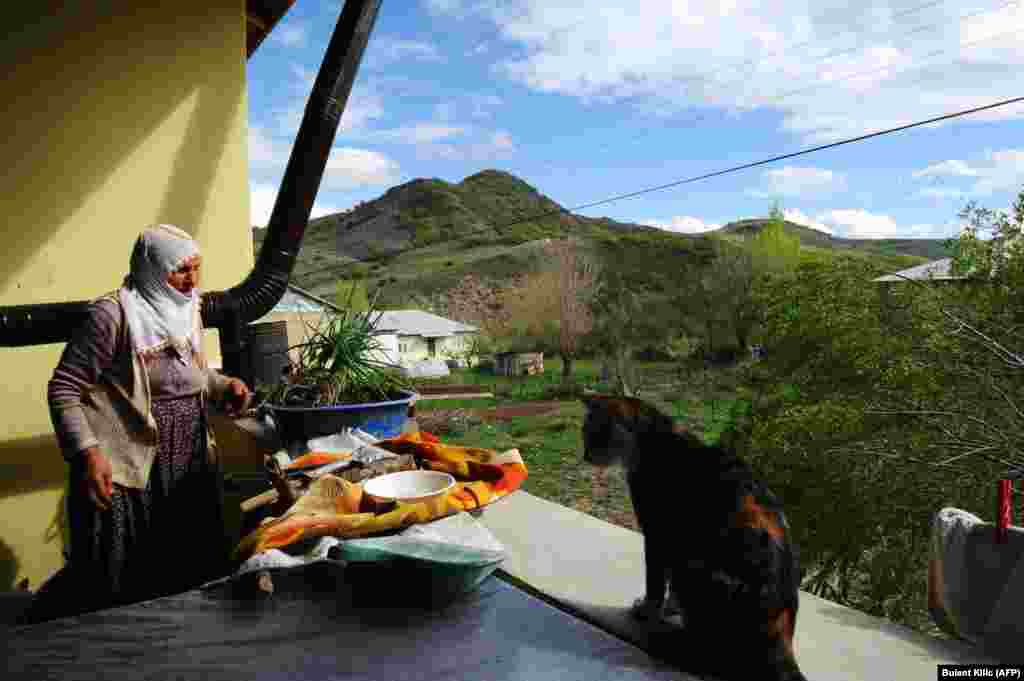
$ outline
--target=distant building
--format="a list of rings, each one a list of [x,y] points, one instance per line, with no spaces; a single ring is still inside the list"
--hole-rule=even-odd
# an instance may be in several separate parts
[[[470,349],[472,341],[478,331],[477,327],[450,320],[431,313],[418,310],[383,311],[377,326],[378,330],[390,332],[394,337],[397,348],[397,356],[401,365],[409,365],[425,359],[445,359],[460,355]]]
[[[376,327],[378,334],[376,338],[381,347],[381,360],[390,364],[408,366],[424,359],[446,359],[459,356],[470,348],[472,339],[478,332],[478,328],[419,310],[381,311]],[[319,327],[325,313],[342,311],[336,304],[290,284],[280,302],[266,315],[254,323],[283,321],[287,324],[288,346],[294,346],[306,340],[310,326]],[[299,350],[293,350],[291,354],[295,358]]]
[[[958,285],[967,281],[968,276],[955,274],[952,270],[953,258],[946,258],[926,263],[876,278],[872,282],[879,284],[880,304],[880,314],[883,322],[890,326],[897,326],[907,319],[914,293],[913,282],[933,282],[945,285]]]
[[[902,317],[908,313],[913,295],[913,282],[930,282],[945,286],[950,285],[966,288],[977,285],[981,285],[983,280],[971,279],[970,274],[958,274],[953,272],[953,258],[943,258],[873,279],[880,287],[880,303],[883,320],[890,324],[898,324]],[[1019,238],[1008,241],[1001,238],[993,239],[994,260],[993,273],[998,270],[999,265],[1019,250],[1020,242]]]

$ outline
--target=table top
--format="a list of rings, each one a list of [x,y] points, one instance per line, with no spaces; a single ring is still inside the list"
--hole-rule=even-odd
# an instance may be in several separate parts
[[[652,660],[644,651],[547,604],[493,575],[480,588],[442,607],[383,604],[351,579],[351,573],[324,562],[304,568],[275,572],[273,595],[241,594],[241,583],[219,585],[147,602],[11,630],[0,646],[0,657],[7,659],[5,680],[140,679],[231,679],[344,681],[394,679],[464,679],[468,680],[525,679],[536,681],[581,679],[650,680],[693,678]]]

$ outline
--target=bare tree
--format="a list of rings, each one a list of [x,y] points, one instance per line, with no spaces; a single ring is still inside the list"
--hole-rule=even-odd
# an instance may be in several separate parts
[[[572,376],[573,362],[578,355],[584,339],[593,330],[594,320],[590,305],[596,279],[596,267],[593,261],[586,257],[579,242],[571,240],[554,241],[547,249],[554,257],[558,267],[559,283],[559,352],[563,361],[562,378],[567,382]]]
[[[518,345],[535,344],[556,351],[563,363],[562,378],[568,382],[573,374],[573,363],[578,356],[586,337],[593,327],[593,318],[589,303],[593,290],[596,269],[592,261],[586,256],[580,243],[568,240],[550,242],[545,248],[546,258],[539,270],[527,276],[504,292],[503,301],[510,318],[509,329],[518,340]]]

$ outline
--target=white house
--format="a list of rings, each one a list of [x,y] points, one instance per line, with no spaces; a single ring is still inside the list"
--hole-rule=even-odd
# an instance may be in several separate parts
[[[394,337],[397,348],[397,355],[401,364],[406,366],[425,359],[445,359],[457,357],[470,348],[472,340],[478,331],[477,327],[444,318],[434,314],[418,310],[383,311],[376,328],[387,333],[382,339],[389,335]]]
[[[381,348],[380,360],[390,364],[408,366],[424,359],[432,358],[445,359],[457,356],[469,348],[470,338],[476,334],[478,328],[418,310],[381,311],[376,327],[378,332],[377,340]],[[278,321],[287,323],[288,346],[294,346],[306,340],[309,325],[319,326],[325,313],[342,311],[335,304],[293,285],[289,284],[284,296],[274,308],[256,323]]]

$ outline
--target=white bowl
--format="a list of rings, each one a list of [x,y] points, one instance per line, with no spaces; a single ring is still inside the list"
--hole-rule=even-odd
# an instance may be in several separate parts
[[[363,483],[363,491],[375,500],[383,502],[400,501],[409,503],[422,501],[443,495],[455,486],[454,476],[443,472],[423,470],[412,470],[392,473],[369,479]]]

